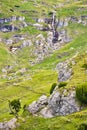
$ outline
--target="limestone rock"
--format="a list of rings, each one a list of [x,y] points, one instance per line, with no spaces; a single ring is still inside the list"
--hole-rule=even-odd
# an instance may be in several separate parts
[[[76,95],[75,91],[73,90],[69,92],[68,93],[66,89],[64,90],[62,91],[64,92],[62,92],[55,90],[52,95],[48,98],[46,96],[42,96],[38,99],[40,100],[35,101],[31,104],[29,105],[28,110],[28,111],[34,115],[43,116],[45,118],[51,118],[55,116],[59,116],[66,115],[79,111],[80,111],[81,107],[78,104],[75,97]]]
[[[38,100],[33,102],[33,103],[28,106],[28,111],[34,115],[35,114],[41,110],[41,108],[44,108],[47,103],[47,99],[48,101],[47,96],[43,95],[44,96],[41,96]]]
[[[31,40],[24,40],[21,46],[21,48],[28,47],[26,46],[31,46],[32,44]]]
[[[43,28],[43,26],[41,24],[37,23],[32,25],[38,29],[38,30],[42,30]]]
[[[50,108],[46,107],[44,108],[40,111],[40,115],[44,117],[45,118],[51,118],[55,116],[51,113],[53,112]]]
[[[19,30],[18,29],[18,28],[13,25],[4,25],[0,27],[0,31],[5,32],[3,33],[8,32]]]
[[[72,74],[72,68],[69,67],[69,63],[67,61],[65,62],[61,62],[57,65],[56,69],[57,67],[58,73],[58,81],[61,82],[65,81],[69,79],[70,79],[70,78]]]
[[[15,118],[11,119],[11,120],[7,122],[3,122],[3,124],[1,121],[0,125],[0,129],[3,130],[11,130],[15,128],[16,128],[16,124],[17,120],[18,119]]]
[[[66,96],[66,91],[65,89],[61,95],[61,93],[56,91],[56,92],[51,95],[48,101],[48,107],[51,109],[54,116],[57,115],[68,115],[69,114],[80,110],[80,107],[77,103],[75,97],[76,93],[75,95],[75,91],[72,91],[68,93],[67,94]]]

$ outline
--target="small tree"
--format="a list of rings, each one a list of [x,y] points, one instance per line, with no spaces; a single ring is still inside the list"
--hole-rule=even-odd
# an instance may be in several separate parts
[[[9,101],[9,106],[11,113],[9,114],[13,114],[17,119],[18,117],[18,112],[19,112],[21,108],[21,104],[19,99],[15,99],[11,101]]]
[[[57,83],[53,83],[50,90],[50,94],[52,94],[54,90],[57,85]]]

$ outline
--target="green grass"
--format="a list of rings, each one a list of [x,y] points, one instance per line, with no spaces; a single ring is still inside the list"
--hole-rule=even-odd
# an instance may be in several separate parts
[[[51,119],[46,119],[39,117],[33,117],[27,114],[29,113],[26,113],[24,116],[24,118],[26,114],[27,118],[26,119],[23,123],[23,121],[20,121],[22,125],[16,130],[29,130],[27,129],[32,130],[59,130],[57,129],[62,130],[68,130],[72,129],[73,130],[77,130],[80,124],[84,122],[84,123],[87,122],[87,112],[85,109],[84,111],[73,114],[68,116],[56,117],[55,117]]]
[[[77,52],[80,53],[84,51],[86,51],[87,47],[87,37],[86,39],[87,33],[83,33],[85,34],[81,34],[74,39],[71,43],[67,44],[58,51],[54,52],[55,53],[51,56],[44,59],[41,63],[36,65],[33,67],[31,68],[33,69],[40,68],[38,69],[42,68],[40,69],[44,68],[49,69],[55,68],[58,62],[68,59],[77,53]],[[62,58],[60,58],[59,60],[58,55],[60,55],[64,52],[66,52],[70,55],[66,56],[66,55]]]
[[[39,71],[40,70],[30,73],[32,79],[31,80],[27,79],[30,77],[28,76],[24,77],[20,77],[20,81],[19,79],[15,81],[16,80],[10,81],[5,81],[3,82],[2,80],[2,84],[0,86],[0,93],[1,91],[0,98],[0,107],[1,105],[0,109],[1,113],[0,120],[6,115],[8,115],[9,118],[9,111],[8,104],[8,100],[11,100],[17,98],[21,99],[22,103],[24,104],[28,104],[35,100],[41,96],[43,94],[49,95],[50,88],[52,84],[52,83],[57,82],[57,73],[55,71],[51,70],[47,71],[48,70],[43,70]],[[13,84],[16,83],[16,85]],[[25,81],[24,79],[25,77]],[[3,100],[3,104],[2,102]]]
[[[10,50],[6,49],[6,47],[2,44],[0,44],[0,72],[2,67],[3,68],[6,64],[10,63],[9,64],[12,62],[12,57],[14,59],[12,55],[9,51]]]
[[[7,47],[0,43],[0,70],[9,64],[14,66],[14,70],[13,71],[8,73],[7,76],[11,76],[14,77],[14,74],[22,68],[27,68],[27,71],[22,75],[19,71],[17,74],[18,77],[14,78],[11,80],[0,78],[0,121],[3,121],[8,120],[13,118],[13,116],[9,114],[8,100],[16,99],[17,98],[21,99],[22,106],[25,104],[29,105],[33,101],[37,100],[42,94],[44,94],[48,96],[50,95],[50,90],[51,86],[53,83],[57,83],[58,75],[56,70],[55,69],[57,64],[62,61],[72,58],[76,61],[76,65],[71,65],[73,70],[73,74],[71,79],[67,82],[67,84],[65,88],[71,90],[79,85],[79,84],[87,82],[87,75],[84,68],[82,68],[82,65],[86,62],[83,62],[87,60],[87,55],[85,52],[87,49],[87,26],[84,26],[80,24],[73,23],[69,23],[69,25],[66,29],[70,32],[69,33],[73,38],[72,42],[63,46],[60,50],[55,51],[52,55],[46,58],[40,63],[30,67],[29,60],[33,60],[34,61],[36,57],[32,54],[31,56],[32,49],[35,48],[33,44],[32,47],[28,48],[24,48],[15,55],[9,52],[7,48]],[[74,0],[67,2],[64,0],[51,0],[37,0],[36,2],[33,0],[29,1],[19,0],[0,0],[0,18],[8,17],[13,16],[25,16],[25,21],[28,23],[35,23],[35,18],[41,18],[50,17],[48,14],[54,10],[58,11],[57,12],[57,16],[62,18],[73,15],[78,16],[83,15],[87,15],[87,13],[86,0],[75,2]],[[71,130],[77,130],[77,129],[81,123],[87,122],[87,109],[86,109],[82,111],[68,116],[56,117],[55,117],[51,119],[46,119],[39,117],[34,117],[27,112],[26,112],[22,114],[22,110],[19,115],[26,119],[25,120],[24,122],[20,119],[19,121],[21,125],[15,130]],[[46,38],[48,33],[39,31],[34,27],[30,26],[25,28],[21,30],[16,32],[6,33],[0,33],[1,38],[11,38],[13,35],[18,34],[28,34],[32,41],[36,36],[37,35],[42,33]],[[57,57],[65,52],[68,55],[65,55],[61,58]],[[18,26],[20,22],[14,22],[13,24]],[[19,8],[15,7],[15,5],[19,5]],[[28,13],[22,13],[22,11],[26,11]],[[11,9],[15,10],[12,12],[9,10]],[[63,5],[61,6],[63,7],[59,7],[59,4]],[[18,46],[22,43],[17,43]],[[80,11],[79,8],[83,8]],[[13,64],[16,63],[16,65]]]

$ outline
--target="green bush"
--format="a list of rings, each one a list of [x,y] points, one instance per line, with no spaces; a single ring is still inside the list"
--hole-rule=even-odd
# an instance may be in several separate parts
[[[50,94],[52,94],[54,90],[57,85],[57,83],[53,83],[50,90]]]
[[[83,103],[87,104],[87,83],[80,85],[76,88],[76,96],[79,101]]]
[[[82,67],[86,69],[87,69],[87,64],[85,62],[85,65],[84,63]]]
[[[9,106],[11,113],[9,114],[13,114],[17,119],[18,117],[18,112],[19,112],[21,108],[21,104],[19,99],[15,99],[11,101],[9,101]]]
[[[59,88],[63,87],[67,85],[67,82],[60,82],[58,86]]]
[[[79,126],[78,130],[87,130],[87,123],[83,123]]]

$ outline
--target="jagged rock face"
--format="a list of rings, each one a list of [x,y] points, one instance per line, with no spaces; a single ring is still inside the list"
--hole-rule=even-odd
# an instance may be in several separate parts
[[[59,32],[59,36],[58,41],[62,41],[59,43],[68,43],[72,40],[68,33],[67,29],[61,29]]]
[[[11,120],[7,122],[3,122],[3,124],[1,121],[0,126],[0,130],[11,130],[15,128],[16,128],[16,124],[17,120],[18,119],[15,118],[11,119]]]
[[[17,21],[17,20],[20,21],[24,21],[25,19],[25,17],[17,16],[11,16],[13,17],[5,18],[0,18],[0,24],[3,24],[8,22]]]
[[[34,101],[33,103],[29,105],[28,110],[28,111],[34,115],[35,114],[41,110],[43,108],[44,108],[47,103],[47,99],[48,101],[47,96],[44,95],[42,96],[37,100],[39,101]]]
[[[57,31],[56,30],[53,34],[53,37],[52,42],[54,43],[58,42],[58,39],[59,35]]]
[[[86,26],[87,24],[87,16],[80,16],[78,17],[74,16],[70,16],[72,17],[60,18],[56,18],[55,24],[57,24],[57,27],[60,28],[65,27],[69,25],[69,22],[76,23],[80,23]],[[52,23],[53,19],[51,18],[46,18],[44,19],[40,18],[36,21],[39,23],[53,24]],[[51,27],[50,29],[52,29]]]
[[[52,114],[55,115],[67,115],[74,112],[81,110],[80,109],[79,105],[76,103],[75,96],[75,91],[73,91],[69,93],[68,94],[66,90],[63,90],[65,91],[61,94],[60,92],[54,92],[50,97],[48,101],[48,107],[52,110]]]
[[[13,31],[16,31],[20,29],[18,28],[22,28],[27,26],[26,22],[24,21],[25,19],[25,17],[17,16],[11,16],[13,17],[5,18],[1,18],[0,21],[0,31],[5,33]],[[12,22],[16,21],[23,22],[19,24],[19,27],[17,27],[14,25],[10,24],[10,22]],[[9,23],[9,25],[4,25],[7,23]]]
[[[55,32],[54,36],[53,33],[53,32],[48,31],[47,34],[47,38],[43,38],[45,37],[41,34],[38,35],[35,40],[35,45],[34,54],[37,58],[38,63],[40,61],[41,61],[46,57],[53,53],[53,51],[60,49],[63,45],[71,41],[70,36],[69,36],[67,31],[63,29],[64,30],[59,31],[59,35],[58,32]]]
[[[12,25],[5,25],[1,27],[0,26],[0,31],[5,32],[9,32],[18,30],[18,28]]]
[[[69,67],[69,63],[67,61],[65,62],[61,62],[57,65],[56,69],[57,67],[58,73],[58,82],[62,82],[67,80],[71,78],[72,72],[72,68]]]
[[[66,115],[76,112],[80,110],[80,107],[77,102],[75,96],[75,94],[76,96],[75,91],[67,92],[67,90],[64,90],[62,93],[58,91],[54,91],[54,93],[48,98],[45,96],[40,97],[37,101],[35,101],[31,104],[29,105],[28,110],[28,111],[34,115],[40,115],[46,118],[49,118],[60,115]]]

